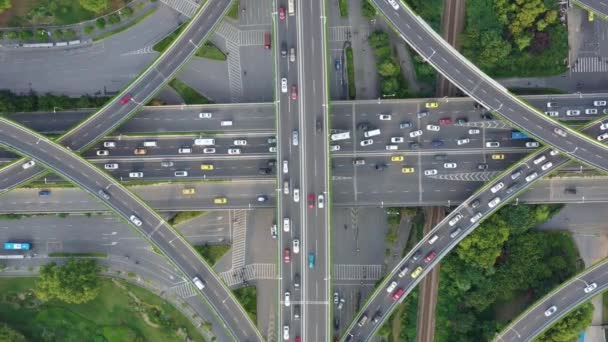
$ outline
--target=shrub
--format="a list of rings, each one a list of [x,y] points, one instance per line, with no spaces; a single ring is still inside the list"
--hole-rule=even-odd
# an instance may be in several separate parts
[[[134,12],[132,8],[127,6],[121,10],[121,15],[127,18],[129,18],[133,16]]]
[[[33,32],[29,30],[24,30],[19,33],[19,36],[21,40],[31,40],[33,37]]]
[[[115,13],[114,13],[108,16],[108,23],[113,25],[119,23],[121,20],[119,15]]]
[[[105,28],[106,24],[106,22],[104,18],[98,18],[96,21],[96,26],[101,30]]]
[[[8,33],[7,31],[7,38],[10,39],[17,39],[18,37],[18,33],[13,31],[9,31]]]
[[[95,27],[91,25],[87,25],[84,29],[84,33],[88,35],[92,33],[95,29]]]
[[[54,30],[52,34],[55,39],[60,39],[64,37],[64,32],[60,29]]]
[[[77,34],[75,30],[73,29],[68,29],[65,33],[64,35],[66,39],[73,39],[77,37]]]

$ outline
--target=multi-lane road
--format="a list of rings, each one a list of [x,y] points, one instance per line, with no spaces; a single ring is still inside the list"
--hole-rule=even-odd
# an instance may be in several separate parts
[[[579,4],[585,8],[589,9],[605,17],[608,17],[608,3],[604,0],[573,0],[573,2]]]

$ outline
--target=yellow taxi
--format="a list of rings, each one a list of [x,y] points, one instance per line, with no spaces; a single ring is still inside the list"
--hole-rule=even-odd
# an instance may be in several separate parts
[[[501,160],[505,159],[505,155],[503,154],[492,154],[491,157],[492,160]]]
[[[201,170],[214,170],[214,165],[212,164],[201,164]]]
[[[194,195],[196,192],[195,188],[185,188],[182,190],[182,194],[185,195]]]
[[[413,278],[417,278],[422,272],[422,267],[418,266],[420,267],[418,267],[411,273],[411,277]]]
[[[400,155],[394,155],[391,157],[391,161],[395,162],[399,162],[404,161],[404,156]]]
[[[413,173],[415,172],[415,168],[413,167],[403,167],[401,170],[402,173],[407,174]]]
[[[425,103],[425,108],[430,109],[437,108],[439,107],[439,103],[435,101],[431,101],[433,102],[429,102]]]
[[[214,198],[213,203],[216,204],[226,204],[227,202],[227,198],[225,197],[216,197],[218,198]]]

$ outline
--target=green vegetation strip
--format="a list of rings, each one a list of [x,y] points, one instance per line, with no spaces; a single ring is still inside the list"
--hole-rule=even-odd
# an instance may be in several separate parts
[[[225,61],[227,58],[226,54],[222,52],[219,48],[212,43],[208,41],[206,41],[199,49],[196,53],[196,56],[199,57],[206,58],[214,60]]]
[[[354,59],[352,47],[348,47],[345,52],[346,56],[347,79],[348,85],[348,93],[349,99],[354,100],[356,97],[356,91],[355,74]]]
[[[252,286],[248,287],[244,287],[239,289],[233,290],[234,294],[252,320],[253,322],[257,324],[257,289]]]
[[[186,104],[190,105],[193,104],[207,104],[212,103],[207,98],[203,96],[195,90],[183,82],[175,78],[169,84],[182,98]]]
[[[161,53],[165,51],[175,40],[179,35],[185,28],[187,26],[187,22],[183,24],[178,28],[153,46],[153,50],[154,50]]]
[[[348,16],[348,7],[347,0],[338,0],[339,8],[340,12],[340,16],[343,18],[347,18]]]
[[[102,258],[106,258],[108,257],[107,253],[86,252],[80,253],[59,252],[48,253],[49,258],[50,257],[83,257]]]
[[[168,223],[173,226],[176,226],[180,224],[191,220],[195,218],[203,215],[207,213],[208,212],[202,211],[181,211],[183,212],[179,212],[174,216],[168,220]]]
[[[194,247],[201,256],[211,265],[215,265],[219,260],[224,255],[230,250],[231,246],[229,245],[199,245]]]
[[[140,17],[133,21],[127,25],[116,30],[109,32],[106,33],[94,38],[93,41],[97,41],[108,38],[109,37],[127,30],[132,27],[136,25],[140,22],[145,19],[151,15],[155,12],[157,8],[156,7],[150,9],[144,14]]]
[[[235,0],[233,4],[228,11],[226,15],[227,16],[235,20],[239,18],[239,1],[237,0]]]

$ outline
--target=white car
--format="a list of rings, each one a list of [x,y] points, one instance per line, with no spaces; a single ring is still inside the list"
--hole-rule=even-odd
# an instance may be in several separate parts
[[[561,129],[562,128],[554,127],[553,132],[558,135],[564,137],[568,136],[567,135],[567,132]]]
[[[239,140],[234,140],[233,143],[234,145],[239,146],[246,146],[247,144],[247,140],[243,139],[237,139]]]
[[[204,154],[212,154],[216,152],[216,149],[214,148],[204,148],[203,151]]]
[[[116,163],[106,163],[108,164],[104,164],[104,169],[109,170],[115,170],[119,168],[119,165]]]
[[[552,162],[548,162],[541,166],[542,171],[545,171],[553,166]]]
[[[288,173],[289,169],[289,164],[288,160],[284,160],[283,163],[283,173],[286,174]]]
[[[402,143],[404,142],[404,138],[402,137],[391,137],[391,143]]]
[[[557,117],[559,116],[559,112],[555,111],[545,111],[544,113],[549,116],[552,117]]]
[[[593,102],[593,105],[597,107],[602,106],[606,106],[608,102],[604,100],[597,100]]]
[[[289,182],[288,181],[284,181],[283,191],[285,195],[288,195],[290,191],[289,184]]]
[[[579,116],[581,112],[579,111],[581,110],[567,110],[566,113],[567,116]]]
[[[107,150],[98,150],[96,153],[97,156],[107,156],[109,155],[109,151]]]
[[[208,119],[212,118],[212,113],[206,112],[203,112],[199,113],[199,118],[204,119]]]
[[[529,175],[525,178],[526,182],[529,182],[535,179],[536,177],[537,179],[538,174],[535,172]]]
[[[602,122],[600,126],[600,129],[603,130],[607,130],[608,128],[608,121],[604,121],[606,122]]]
[[[428,170],[424,170],[424,175],[426,176],[430,176],[437,175],[438,173],[437,169],[426,169]]]
[[[287,307],[289,307],[291,303],[290,302],[290,292],[288,291],[287,290],[284,294],[284,305]]]
[[[470,220],[471,223],[475,223],[480,220],[483,215],[482,213],[478,212],[477,214],[473,216]]]
[[[597,288],[597,284],[595,283],[591,283],[589,284],[584,288],[584,292],[586,293],[590,293],[591,292]]]
[[[441,126],[437,125],[428,124],[426,127],[427,130],[432,131],[440,131],[440,127]]]
[[[525,145],[526,148],[537,148],[541,145],[537,142],[533,141],[531,142],[526,142]]]
[[[555,150],[551,150],[550,153],[551,156],[555,156],[555,155],[559,154],[559,151],[554,149]]]
[[[496,197],[494,198],[488,203],[488,207],[490,208],[494,208],[496,205],[500,203],[501,199],[500,197]]]
[[[228,154],[231,155],[241,154],[241,149],[239,148],[230,148],[232,149],[228,149]]]
[[[399,8],[399,6],[396,0],[388,0],[388,3],[395,9],[393,10],[398,10]]]
[[[139,227],[140,226],[142,225],[142,221],[135,215],[131,215],[130,217],[130,221],[135,225]]]
[[[457,164],[455,163],[444,163],[443,167],[447,169],[453,169],[457,168]]]
[[[389,293],[392,293],[397,286],[397,282],[395,281],[394,281],[387,287],[386,291]]]
[[[598,113],[598,109],[594,108],[587,108],[589,109],[585,109],[584,113],[587,115],[597,115]]]
[[[282,78],[281,81],[281,92],[283,93],[287,93],[288,91],[287,79],[286,78]]]
[[[285,232],[289,232],[290,230],[290,219],[288,218],[284,218],[283,223],[283,231]]]
[[[129,175],[130,178],[143,178],[143,172],[130,172]]]
[[[288,341],[290,338],[290,330],[288,325],[284,325],[283,328],[283,340]]]
[[[276,239],[278,235],[278,231],[276,223],[275,225],[274,223],[271,227],[271,237],[274,239]]]
[[[410,138],[414,138],[422,135],[423,133],[423,131],[421,130],[416,130],[418,131],[413,131],[409,133]]]
[[[547,317],[551,316],[553,314],[557,311],[557,307],[555,305],[553,306],[552,306],[545,311],[544,314]]]
[[[495,193],[504,188],[504,186],[505,186],[503,182],[501,182],[495,185],[490,189],[492,193]]]
[[[463,215],[459,213],[458,213],[448,222],[450,226],[452,226],[456,224],[459,220],[463,218]]]
[[[480,129],[476,128],[472,128],[468,130],[468,134],[473,135],[481,134],[480,133]]]
[[[461,139],[457,139],[457,145],[462,145],[470,143],[470,139],[468,138],[463,138]]]
[[[292,243],[293,247],[293,252],[294,254],[298,254],[300,251],[300,244],[299,239],[293,239]]]
[[[398,149],[398,145],[386,145],[385,148],[387,150],[396,150]]]
[[[330,145],[329,151],[330,150],[331,152],[335,151],[339,151],[341,149],[340,145]]]
[[[600,142],[605,140],[608,139],[608,133],[604,133],[602,134],[598,136],[597,135],[597,140],[600,141]]]
[[[293,198],[294,202],[299,202],[300,197],[299,194],[299,188],[294,188],[293,191]]]
[[[387,121],[392,119],[392,115],[388,114],[380,114],[379,117],[379,119],[383,121]]]
[[[103,143],[103,147],[110,148],[115,148],[116,146],[116,142],[112,141],[107,141]]]
[[[33,160],[31,160],[27,162],[23,164],[22,163],[22,167],[25,171],[25,169],[28,169],[35,165],[35,161]]]
[[[334,292],[333,295],[333,301],[334,305],[337,305],[339,302],[339,294],[338,292]]]
[[[533,162],[536,166],[537,165],[541,163],[546,160],[546,156],[542,155],[541,156],[533,160]]]
[[[500,147],[500,143],[497,141],[487,141],[486,144],[486,148],[496,148]]]
[[[318,200],[317,204],[319,209],[323,209],[324,207],[324,196],[323,194],[319,194],[318,196]]]
[[[372,144],[373,144],[373,139],[368,139],[361,141],[360,145],[363,146],[368,146]]]
[[[277,147],[275,146],[270,146],[269,148],[269,152],[272,153],[276,153],[277,151]]]

